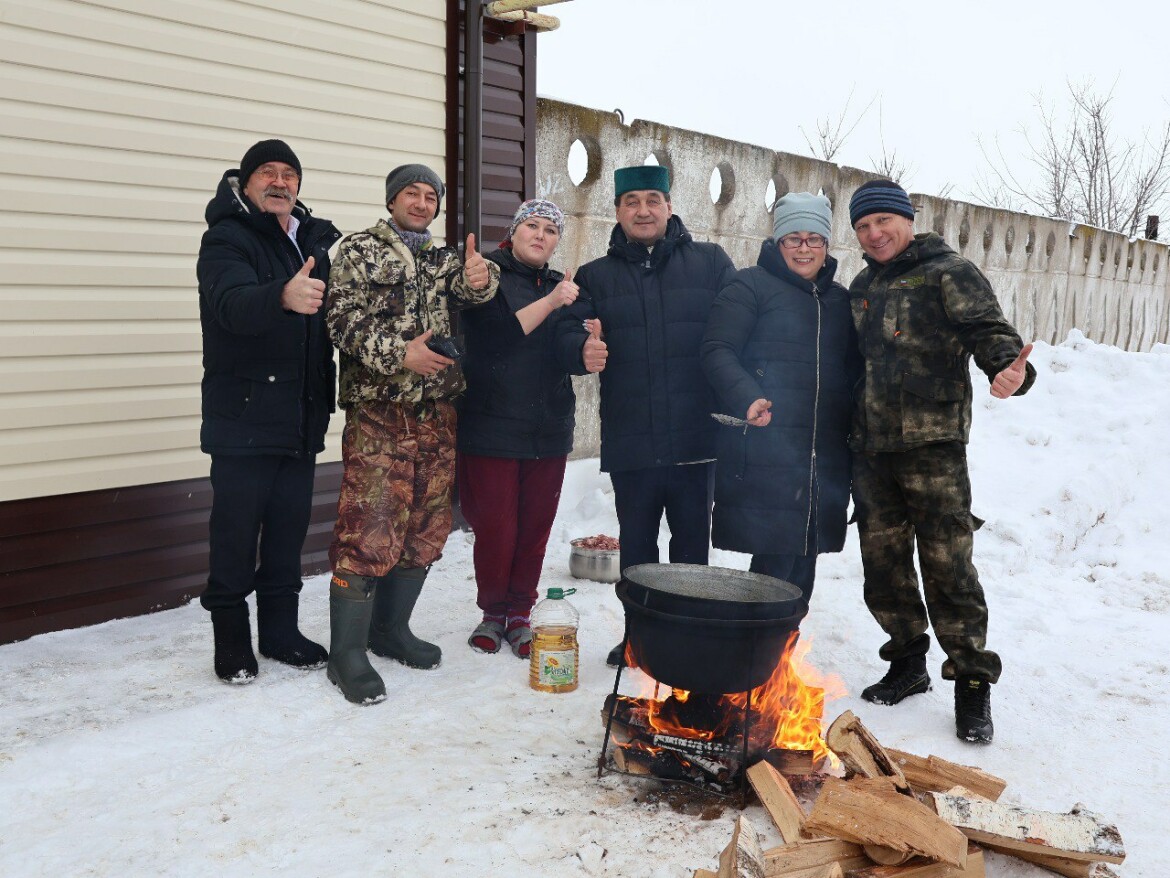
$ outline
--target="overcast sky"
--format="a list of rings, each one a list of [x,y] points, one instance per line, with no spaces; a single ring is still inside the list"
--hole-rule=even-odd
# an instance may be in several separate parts
[[[1006,154],[1024,170],[1021,125],[1036,122],[1035,94],[1067,103],[1067,82],[1090,82],[1103,93],[1113,89],[1116,131],[1126,139],[1140,139],[1145,128],[1155,131],[1170,115],[1166,59],[1170,57],[1170,15],[1167,4],[1073,0],[1057,3],[993,0],[976,3],[786,3],[757,0],[702,2],[695,0],[574,0],[542,9],[562,20],[560,29],[539,37],[538,94],[601,109],[621,108],[627,122],[637,117],[790,152],[811,154],[800,129],[814,138],[819,118],[838,119],[851,93],[850,120],[874,102],[834,161],[870,170],[884,147],[912,166],[906,180],[911,190],[935,194],[950,184],[952,197],[968,200],[985,165],[976,137],[994,146],[996,135]]]

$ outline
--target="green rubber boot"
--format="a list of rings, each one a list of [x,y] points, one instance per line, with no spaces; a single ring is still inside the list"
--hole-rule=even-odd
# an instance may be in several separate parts
[[[396,660],[410,667],[418,669],[434,669],[440,664],[442,653],[439,646],[416,637],[409,628],[409,621],[428,573],[428,568],[411,568],[396,566],[385,576],[378,579],[374,600],[373,620],[371,625],[368,646],[375,655]]]
[[[382,679],[369,662],[366,647],[373,607],[373,591],[376,580],[345,572],[335,572],[330,588],[330,616],[331,638],[327,671],[327,679],[340,688],[346,700],[358,704],[373,704],[386,699],[386,690]]]

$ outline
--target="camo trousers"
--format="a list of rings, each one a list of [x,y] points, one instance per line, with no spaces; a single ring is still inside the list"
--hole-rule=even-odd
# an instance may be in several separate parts
[[[454,479],[456,413],[452,403],[443,401],[419,405],[384,402],[360,403],[348,409],[342,442],[343,474],[333,541],[328,555],[333,569],[370,577],[384,577],[398,562],[407,567],[427,567],[439,559],[452,525],[452,487]]]
[[[971,514],[971,491],[964,443],[946,442],[894,453],[854,453],[853,493],[859,527],[864,574],[864,597],[867,607],[889,637],[878,653],[887,661],[925,653],[929,647],[928,619],[947,658],[942,667],[942,678],[951,680],[960,675],[975,675],[996,682],[1002,669],[999,655],[986,649],[988,609],[973,561],[973,532],[984,523]],[[913,557],[916,540],[923,587],[920,593]]]

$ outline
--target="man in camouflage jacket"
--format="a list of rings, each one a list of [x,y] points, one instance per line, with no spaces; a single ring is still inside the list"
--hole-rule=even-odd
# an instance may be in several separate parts
[[[856,396],[851,445],[854,451],[853,492],[861,543],[866,604],[889,638],[878,653],[891,664],[883,680],[863,690],[863,699],[888,705],[931,688],[926,666],[928,618],[946,655],[942,678],[955,681],[956,730],[961,739],[989,744],[993,734],[989,688],[1001,675],[1000,656],[986,648],[988,610],[973,560],[973,532],[983,523],[971,514],[971,492],[966,457],[971,421],[972,392],[969,364],[972,357],[991,382],[991,394],[998,398],[1024,394],[1035,380],[1035,369],[1026,362],[1030,350],[1004,317],[990,284],[974,264],[955,253],[936,233],[915,234],[910,198],[898,184],[881,179],[860,186],[850,202],[850,218],[868,265],[851,284],[850,299],[866,370]],[[924,588],[920,594],[913,562],[915,540]]]
[[[372,703],[385,698],[385,685],[368,660],[365,648],[413,667],[430,668],[439,665],[441,649],[414,636],[407,625],[430,566],[439,558],[452,524],[451,497],[454,474],[456,413],[451,400],[465,388],[458,362],[427,346],[451,334],[451,309],[488,302],[497,291],[499,271],[476,251],[474,236],[468,235],[465,259],[461,261],[455,247],[434,247],[428,228],[437,213],[445,189],[435,172],[418,164],[395,168],[386,179],[386,202],[391,217],[342,241],[330,272],[327,322],[332,339],[340,351],[339,403],[347,410],[342,449],[344,472],[330,558],[334,570],[331,588],[331,645],[328,676],[351,702]]]

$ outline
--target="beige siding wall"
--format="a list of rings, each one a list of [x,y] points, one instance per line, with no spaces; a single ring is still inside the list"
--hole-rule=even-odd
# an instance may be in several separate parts
[[[303,164],[302,201],[347,232],[366,227],[382,213],[382,181],[389,167],[420,160],[444,173],[446,0],[0,0],[0,501],[206,476],[209,460],[198,451],[200,336],[194,268],[205,207],[220,178],[258,138],[279,137],[289,141]],[[324,460],[338,459],[340,417],[336,417]]]

